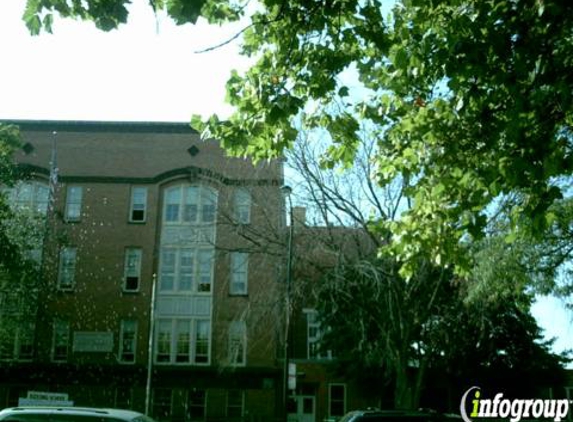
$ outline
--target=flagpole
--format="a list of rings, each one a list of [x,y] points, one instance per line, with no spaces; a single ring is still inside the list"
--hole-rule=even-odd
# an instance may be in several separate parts
[[[48,239],[50,236],[51,223],[55,207],[55,199],[58,180],[57,153],[57,131],[52,131],[52,139],[51,156],[49,166],[48,194],[46,211],[44,221],[43,233],[41,243],[40,274],[42,281],[45,277],[46,252]]]
[[[151,392],[152,371],[153,359],[154,334],[155,306],[156,284],[156,274],[154,273],[152,277],[151,301],[150,306],[150,319],[148,337],[148,354],[147,375],[146,386],[145,409],[145,413],[148,417],[150,414]]]

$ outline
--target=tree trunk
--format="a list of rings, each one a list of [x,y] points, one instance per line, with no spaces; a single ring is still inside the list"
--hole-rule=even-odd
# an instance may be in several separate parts
[[[418,368],[410,368],[407,360],[401,360],[399,364],[396,368],[396,378],[394,392],[394,405],[396,409],[418,409],[420,400],[421,389],[423,384],[423,380],[425,369],[425,365],[423,361]]]

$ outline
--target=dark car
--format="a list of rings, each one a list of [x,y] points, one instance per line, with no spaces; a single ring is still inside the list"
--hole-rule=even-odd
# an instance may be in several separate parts
[[[128,410],[91,408],[69,407],[16,407],[14,408],[8,408],[0,411],[0,421],[3,422],[154,422],[152,419],[140,413]]]
[[[461,416],[449,414],[443,414],[431,411],[412,411],[390,410],[356,410],[348,413],[339,420],[339,422],[360,422],[364,421],[373,422],[462,422]]]

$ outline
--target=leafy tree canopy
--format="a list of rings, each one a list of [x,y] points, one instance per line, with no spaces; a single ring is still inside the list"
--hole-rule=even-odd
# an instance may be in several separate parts
[[[26,252],[39,245],[41,236],[41,221],[33,214],[22,211],[15,213],[9,205],[4,191],[0,189],[0,288],[2,288],[2,282],[6,279],[21,279],[24,275],[36,271],[36,265]],[[0,188],[14,186],[19,177],[12,159],[14,152],[21,147],[19,131],[16,126],[0,124]]]
[[[463,392],[469,382],[483,386],[506,387],[508,391],[533,394],[540,385],[561,385],[564,376],[563,365],[569,361],[569,353],[557,354],[551,351],[552,340],[543,341],[542,331],[530,313],[532,296],[522,289],[517,289],[502,300],[492,300],[485,294],[470,302],[463,300],[468,297],[468,284],[459,282],[456,277],[422,263],[415,275],[408,281],[392,274],[391,264],[380,260],[366,260],[335,268],[333,272],[327,272],[316,293],[321,322],[326,328],[322,345],[325,350],[332,350],[337,359],[336,367],[346,375],[360,378],[378,375],[382,381],[392,380],[394,403],[396,407],[417,408],[423,400],[424,387],[435,386],[436,379],[447,379]]]
[[[382,0],[261,0],[243,34],[243,54],[256,58],[256,62],[246,74],[232,73],[227,85],[228,99],[237,111],[226,121],[213,116],[207,122],[193,121],[205,134],[220,139],[225,147],[237,154],[249,154],[259,159],[280,156],[296,139],[299,125],[308,130],[321,129],[332,144],[322,162],[328,167],[351,167],[362,127],[366,124],[378,132],[379,153],[372,157],[375,181],[382,186],[400,177],[407,185],[405,193],[412,205],[395,221],[373,222],[393,234],[392,252],[408,264],[414,256],[425,255],[438,264],[451,264],[463,269],[468,267],[460,246],[464,239],[481,237],[488,221],[492,204],[507,196],[517,198],[507,210],[512,233],[524,228],[535,234],[544,233],[555,220],[550,206],[563,197],[573,169],[573,146],[571,136],[573,101],[573,3],[567,0],[400,0],[393,4]],[[126,21],[128,0],[29,0],[24,18],[32,33],[51,28],[52,13],[93,20],[98,27],[107,31]],[[149,0],[154,9],[164,9],[178,23],[195,22],[199,16],[218,23],[239,18],[245,12],[246,0]],[[411,277],[414,268],[406,264],[401,273]]]

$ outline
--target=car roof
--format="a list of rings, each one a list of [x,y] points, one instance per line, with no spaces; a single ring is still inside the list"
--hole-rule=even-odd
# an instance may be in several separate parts
[[[42,414],[57,413],[78,415],[107,416],[125,420],[132,420],[136,418],[145,418],[151,421],[151,419],[138,412],[129,410],[106,408],[73,407],[56,406],[24,406],[20,407],[7,408],[0,411],[0,417],[7,414],[22,414],[27,413]]]
[[[340,420],[342,421],[353,420],[353,418],[364,416],[368,418],[372,417],[389,418],[395,417],[399,419],[416,419],[421,418],[433,420],[456,419],[461,419],[460,415],[446,414],[440,413],[430,410],[389,410],[367,409],[365,410],[355,410],[348,413]]]

